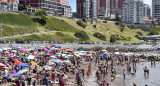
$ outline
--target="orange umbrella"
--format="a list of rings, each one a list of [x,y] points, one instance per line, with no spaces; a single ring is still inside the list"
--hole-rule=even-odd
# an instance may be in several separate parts
[[[42,50],[44,48],[37,48]]]
[[[46,46],[46,48],[51,48],[51,46]]]
[[[14,61],[16,64],[17,65],[21,64],[21,62],[19,60],[15,59],[14,60]]]
[[[5,54],[9,54],[9,52],[8,51],[4,51]]]
[[[92,55],[88,54],[85,56],[89,57]]]

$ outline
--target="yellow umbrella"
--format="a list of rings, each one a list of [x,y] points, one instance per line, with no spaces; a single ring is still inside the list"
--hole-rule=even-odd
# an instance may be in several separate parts
[[[33,61],[31,61],[31,63],[33,66],[38,65]]]

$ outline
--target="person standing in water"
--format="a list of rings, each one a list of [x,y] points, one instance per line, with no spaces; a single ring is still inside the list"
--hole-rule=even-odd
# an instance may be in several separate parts
[[[124,69],[123,71],[123,75],[124,81],[126,77],[126,73]]]

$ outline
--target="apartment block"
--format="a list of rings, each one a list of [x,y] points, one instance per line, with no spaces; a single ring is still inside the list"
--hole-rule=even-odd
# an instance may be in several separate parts
[[[150,11],[151,12],[149,5],[145,4],[143,4],[143,18],[150,18],[150,13],[151,15]]]
[[[26,6],[30,6],[38,9],[42,9],[46,10],[46,11],[49,17],[50,16],[55,16],[68,17],[72,17],[72,9],[68,1],[64,0],[20,0],[20,4],[23,4],[26,8]],[[31,7],[30,9],[32,9]]]
[[[158,19],[158,22],[160,26],[160,0],[152,0],[152,18],[154,19]]]
[[[123,23],[134,24],[142,24],[143,22],[143,0],[125,0],[125,2],[124,2],[122,7],[121,18]]]
[[[79,18],[81,18],[85,17],[85,18],[94,22],[97,21],[98,15],[98,0],[77,0],[77,16],[78,14]]]
[[[15,0],[0,0],[0,10],[1,12],[5,12],[18,11],[18,2]]]

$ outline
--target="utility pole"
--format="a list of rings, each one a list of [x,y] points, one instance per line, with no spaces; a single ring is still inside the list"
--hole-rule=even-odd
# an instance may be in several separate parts
[[[2,19],[1,21],[1,44],[2,42]]]
[[[49,41],[49,23],[48,25],[48,43]]]

